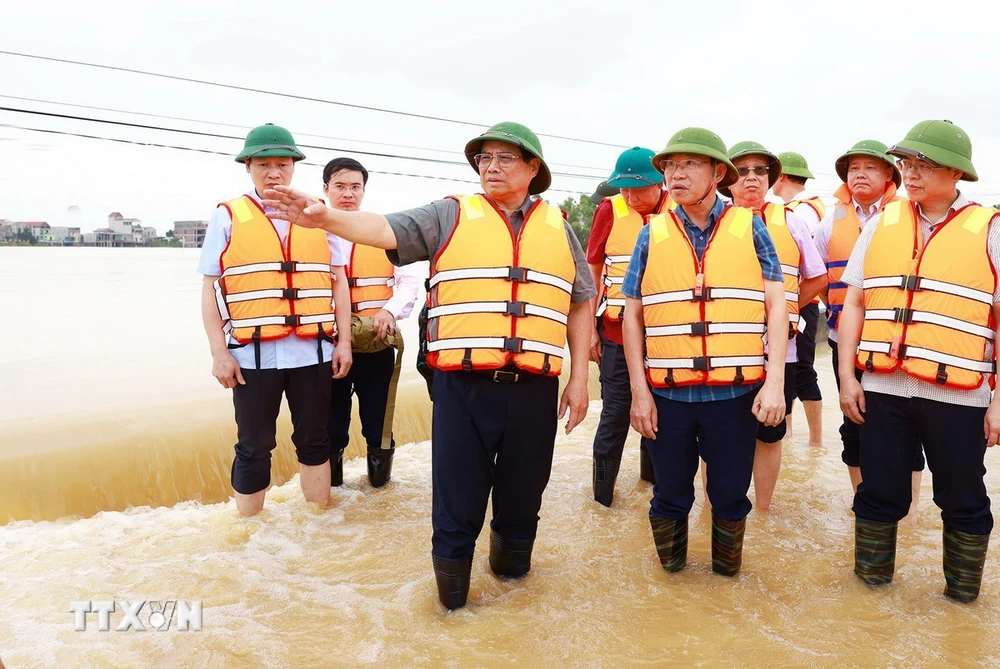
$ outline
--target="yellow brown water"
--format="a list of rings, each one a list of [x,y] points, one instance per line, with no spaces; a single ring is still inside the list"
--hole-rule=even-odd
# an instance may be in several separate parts
[[[375,491],[367,483],[361,458],[346,463],[345,484],[325,511],[302,501],[286,436],[279,447],[287,463],[258,518],[239,519],[231,502],[201,503],[224,498],[233,440],[229,399],[211,386],[197,315],[193,254],[167,249],[140,260],[155,276],[99,278],[131,262],[127,251],[0,249],[0,300],[17,299],[10,267],[74,267],[64,311],[86,325],[69,341],[57,332],[1,328],[0,509],[12,521],[0,530],[0,656],[7,666],[197,667],[318,666],[549,666],[1000,667],[1000,575],[995,551],[986,564],[983,596],[969,607],[942,598],[940,521],[926,476],[917,521],[901,527],[896,582],[872,592],[851,574],[853,529],[848,479],[839,459],[836,406],[825,405],[825,448],[808,449],[800,410],[771,511],[750,514],[743,572],[733,580],[710,572],[709,517],[699,496],[692,518],[689,567],[676,575],[665,574],[656,561],[646,517],[651,488],[638,480],[636,435],[630,437],[613,508],[607,510],[590,500],[590,445],[601,405],[596,400],[579,431],[559,438],[530,575],[519,581],[500,581],[488,571],[486,534],[478,542],[469,608],[446,615],[438,604],[430,560],[430,444],[424,441],[399,448],[391,484]],[[87,632],[74,632],[71,600],[201,599],[204,607],[202,632],[100,632],[92,614]],[[157,325],[132,326],[135,317],[148,315],[134,297],[146,286],[173,332],[161,342]],[[426,431],[426,408],[399,415],[396,434]],[[827,398],[834,395],[828,355],[818,362]],[[413,377],[405,401],[420,404],[423,389]],[[109,287],[124,280],[140,282],[130,297]],[[145,364],[150,348],[161,352],[156,366]],[[987,488],[996,491],[1000,476],[990,469]],[[91,518],[45,521],[67,512]],[[89,282],[106,290],[94,294],[75,284]],[[22,313],[50,311],[21,303]],[[143,504],[172,506],[118,510]]]

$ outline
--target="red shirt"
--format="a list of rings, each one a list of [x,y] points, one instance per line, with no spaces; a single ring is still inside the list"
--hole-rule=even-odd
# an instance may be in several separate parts
[[[613,209],[609,200],[605,199],[596,208],[593,219],[587,247],[587,263],[592,264],[604,264],[606,256],[606,245],[611,232],[614,221]],[[622,325],[620,321],[611,320],[602,315],[602,336],[619,345],[623,345]],[[654,212],[660,209],[664,199],[664,195],[662,194]]]

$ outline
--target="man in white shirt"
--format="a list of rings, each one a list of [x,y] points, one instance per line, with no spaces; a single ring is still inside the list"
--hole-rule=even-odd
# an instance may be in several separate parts
[[[343,453],[348,444],[353,394],[357,396],[363,436],[367,444],[367,467],[369,482],[374,487],[380,487],[390,480],[395,444],[391,437],[391,425],[385,426],[387,407],[395,404],[395,389],[392,383],[396,354],[395,348],[388,347],[375,352],[354,351],[352,368],[345,377],[332,380],[331,412],[328,430],[331,442],[331,484],[337,487],[343,483]],[[343,239],[341,245],[346,262],[347,281],[351,291],[352,313],[371,317],[376,337],[384,341],[388,334],[397,334],[396,321],[409,316],[416,300],[421,279],[411,267],[395,267],[389,262],[384,250],[355,244]],[[341,157],[330,161],[323,171],[323,191],[330,206],[343,211],[359,211],[370,174],[357,160]]]

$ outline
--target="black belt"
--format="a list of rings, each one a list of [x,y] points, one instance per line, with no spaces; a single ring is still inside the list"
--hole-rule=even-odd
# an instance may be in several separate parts
[[[496,370],[474,370],[468,373],[474,376],[487,378],[496,383],[505,384],[510,384],[522,382],[541,376],[541,375],[517,369],[512,370],[498,369]]]

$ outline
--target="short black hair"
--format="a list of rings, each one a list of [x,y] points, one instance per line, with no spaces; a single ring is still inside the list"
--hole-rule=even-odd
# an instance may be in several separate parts
[[[789,174],[785,174],[786,179],[794,183],[801,185],[805,185],[807,181],[807,178]]]
[[[336,173],[344,170],[361,171],[363,178],[363,185],[367,185],[369,174],[365,167],[359,162],[351,158],[345,157],[338,157],[328,162],[324,168],[323,173],[323,184],[328,183],[331,176]]]

